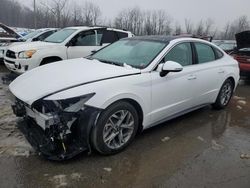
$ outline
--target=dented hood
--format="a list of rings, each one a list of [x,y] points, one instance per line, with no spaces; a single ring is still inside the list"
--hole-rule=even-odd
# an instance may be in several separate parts
[[[237,49],[248,48],[250,48],[250,31],[246,31],[239,33],[235,35],[237,43]]]
[[[22,75],[17,78],[11,83],[9,87],[11,92],[18,98],[26,103],[30,105],[37,100],[56,92],[58,92],[71,87],[76,87],[82,84],[91,84],[92,82],[101,81],[102,79],[106,79],[123,76],[127,75],[140,73],[139,69],[130,68],[124,67],[108,64],[103,63],[96,60],[91,60],[80,58],[81,59],[76,59],[64,61],[61,61],[36,68]]]

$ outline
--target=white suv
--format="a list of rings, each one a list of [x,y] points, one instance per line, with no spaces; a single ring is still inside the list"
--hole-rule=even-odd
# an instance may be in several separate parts
[[[27,71],[42,65],[62,60],[76,58],[85,57],[109,44],[114,42],[122,38],[131,37],[134,35],[131,32],[109,28],[101,27],[69,27],[61,30],[51,35],[42,42],[41,41],[37,42],[23,44],[10,47],[6,52],[4,58],[4,62],[7,68],[12,71],[18,74],[21,74]]]

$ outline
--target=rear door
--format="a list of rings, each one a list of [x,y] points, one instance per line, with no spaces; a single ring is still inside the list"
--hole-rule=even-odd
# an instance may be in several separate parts
[[[97,31],[100,35],[101,33],[102,38],[101,36],[101,40],[100,42],[102,47],[104,47],[119,40],[117,32],[110,30],[105,29]]]
[[[196,76],[197,80],[196,82],[197,86],[197,92],[195,100],[195,103],[199,104],[203,104],[210,103],[214,102],[218,94],[218,92],[222,84],[225,72],[223,64],[224,65],[223,57],[222,59],[223,54],[217,54],[220,52],[217,52],[215,48],[206,43],[198,42],[194,42],[196,43],[193,43],[196,54],[196,63],[193,67],[194,75]]]

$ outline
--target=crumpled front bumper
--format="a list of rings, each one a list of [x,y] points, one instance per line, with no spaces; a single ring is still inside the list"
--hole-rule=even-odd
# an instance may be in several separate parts
[[[87,150],[91,153],[90,137],[91,131],[93,127],[96,123],[98,117],[101,111],[101,109],[90,107],[86,107],[83,111],[79,112],[76,126],[73,134],[68,135],[65,139],[63,143],[58,140],[54,139],[46,134],[46,131],[37,124],[34,119],[28,116],[24,116],[24,119],[20,123],[16,124],[19,129],[25,136],[28,141],[32,146],[38,153],[40,155],[44,156],[45,158],[50,160],[61,161],[73,158],[75,156]],[[18,117],[24,112],[16,110],[22,108],[12,105],[13,111]],[[66,150],[63,149],[65,146]]]
[[[19,129],[24,135],[27,140],[31,145],[38,153],[40,155],[41,155],[47,159],[51,160],[60,161],[70,159],[84,151],[88,150],[88,148],[87,144],[75,143],[67,147],[67,152],[63,152],[57,149],[54,145],[53,141],[46,136],[44,132],[35,122],[30,119],[26,119],[18,123],[18,127]]]

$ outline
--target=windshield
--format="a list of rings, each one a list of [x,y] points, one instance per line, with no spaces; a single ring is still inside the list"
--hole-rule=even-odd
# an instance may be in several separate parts
[[[76,31],[76,29],[65,29],[61,30],[51,35],[44,40],[45,42],[60,43],[67,39],[70,35]]]
[[[96,59],[103,62],[108,63],[114,64],[118,65],[123,66],[127,64],[133,67],[142,69],[149,65],[154,58],[161,52],[166,45],[166,43],[152,41],[138,40],[132,40],[126,39],[128,40],[122,40],[118,41],[90,56],[91,59]]]
[[[27,39],[32,38],[38,34],[42,32],[43,31],[38,30],[33,32],[32,32],[23,37],[24,40],[29,40]]]

